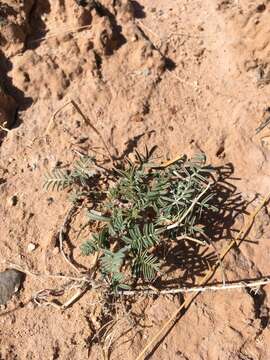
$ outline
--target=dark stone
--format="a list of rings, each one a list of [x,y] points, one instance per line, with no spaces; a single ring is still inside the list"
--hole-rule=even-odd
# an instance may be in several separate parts
[[[24,274],[21,272],[14,269],[10,269],[0,273],[0,305],[5,305],[20,288],[24,279]]]

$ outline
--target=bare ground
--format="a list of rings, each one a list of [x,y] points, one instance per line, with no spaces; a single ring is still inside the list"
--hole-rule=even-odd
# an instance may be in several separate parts
[[[229,228],[239,228],[243,221],[243,214],[234,219],[233,212],[244,212],[242,201],[252,202],[248,211],[270,190],[270,134],[267,128],[256,134],[256,129],[268,116],[270,88],[270,48],[269,37],[270,3],[250,0],[217,0],[117,1],[101,0],[106,13],[91,12],[79,6],[72,0],[51,1],[45,0],[25,1],[23,6],[16,0],[5,0],[4,4],[9,5],[7,21],[1,25],[0,69],[5,95],[14,98],[0,100],[4,119],[14,123],[11,132],[2,131],[2,143],[0,149],[0,214],[1,218],[0,237],[1,258],[14,262],[34,271],[66,272],[68,268],[55,246],[55,237],[69,206],[65,194],[42,191],[44,173],[60,163],[69,165],[75,157],[74,149],[87,152],[106,153],[99,137],[68,102],[74,100],[102,134],[114,158],[122,158],[136,149],[157,146],[156,156],[166,160],[183,153],[190,155],[202,151],[207,154],[209,162],[216,166],[227,166],[230,177],[228,181],[235,206],[227,216],[227,225],[218,236],[226,242],[233,234]],[[207,360],[265,360],[270,359],[269,288],[265,287],[260,294],[255,295],[244,290],[216,293],[205,293],[199,296],[181,320],[177,323],[152,355],[152,359]],[[101,319],[100,299],[87,294],[72,307],[63,312],[50,307],[39,308],[27,303],[33,293],[43,288],[57,286],[54,282],[27,276],[22,291],[8,305],[4,312],[20,307],[17,311],[0,315],[0,359],[102,359],[99,341],[93,341],[93,337],[106,319]],[[110,347],[111,359],[135,359],[142,348],[180,304],[181,299],[174,297],[142,299],[131,305],[133,316],[121,316],[102,347]],[[225,262],[226,274],[229,280],[252,278],[269,274],[270,238],[269,206],[259,214],[248,241],[232,252]],[[86,265],[86,260],[81,258],[78,248],[79,243],[74,243],[74,256],[79,263]],[[53,123],[48,127],[53,114],[65,104],[69,104],[56,115]],[[36,251],[28,252],[29,242],[37,245]],[[14,107],[15,101],[18,106],[16,115],[10,110],[10,103]],[[198,273],[192,276],[201,275],[206,270],[197,264]],[[197,259],[191,256],[192,269],[196,264]],[[218,272],[215,279],[220,281],[222,276]],[[13,196],[19,200],[14,207]]]

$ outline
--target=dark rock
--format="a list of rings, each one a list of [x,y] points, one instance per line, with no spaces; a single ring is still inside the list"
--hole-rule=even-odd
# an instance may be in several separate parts
[[[0,305],[5,305],[18,290],[19,290],[24,279],[24,274],[21,272],[14,269],[10,269],[3,272],[0,272]]]

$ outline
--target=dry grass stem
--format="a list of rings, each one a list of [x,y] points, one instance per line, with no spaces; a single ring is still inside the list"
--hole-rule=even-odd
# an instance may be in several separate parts
[[[45,36],[31,41],[28,43],[32,43],[32,44],[37,42],[46,41],[52,38],[54,38],[58,36],[61,36],[76,32],[78,32],[78,31],[91,28],[91,25],[87,25],[78,27],[72,28],[70,28],[66,30],[62,30],[66,28],[61,28],[56,32],[52,34],[48,34]]]
[[[89,118],[84,114],[78,105],[74,100],[69,100],[69,101],[56,110],[52,116],[46,129],[45,134],[46,135],[48,134],[50,129],[51,129],[52,123],[54,123],[56,116],[67,106],[71,104],[83,119],[88,126],[90,126],[93,131],[97,134],[101,141],[111,160],[112,162],[113,160],[113,158],[109,149],[106,143],[101,134],[97,129],[91,122]]]
[[[202,192],[195,198],[190,206],[187,210],[177,222],[168,226],[167,225],[167,230],[170,230],[175,228],[181,225],[183,221],[192,210],[194,207],[203,196],[209,189],[212,184],[210,183],[208,183],[208,184]]]
[[[261,286],[266,285],[270,283],[270,277],[265,277],[255,280],[245,280],[234,283],[223,285],[224,284],[218,285],[208,285],[204,286],[187,288],[187,287],[171,289],[157,290],[152,289],[148,288],[144,288],[136,290],[129,290],[121,291],[120,294],[124,296],[145,295],[163,295],[185,293],[203,292],[210,291],[230,290],[247,288],[256,289]]]
[[[68,212],[64,220],[64,222],[59,232],[59,248],[62,255],[66,262],[78,273],[80,273],[80,270],[76,267],[65,253],[63,248],[64,234],[66,232],[66,228],[67,226],[70,222],[73,216],[77,210],[77,206],[72,206],[70,210]]]

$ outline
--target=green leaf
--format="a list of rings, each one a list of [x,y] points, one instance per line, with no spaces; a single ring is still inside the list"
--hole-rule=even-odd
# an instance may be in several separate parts
[[[67,172],[61,169],[55,168],[57,169],[52,170],[52,172],[47,174],[45,177],[45,181],[44,186],[45,190],[50,190],[54,191],[55,190],[59,191],[64,189],[72,184],[72,179]]]
[[[90,220],[106,222],[110,222],[111,219],[109,217],[103,216],[98,212],[94,210],[90,210],[88,213],[88,216]]]
[[[142,234],[139,227],[137,224],[133,226],[135,227],[129,229],[129,237],[125,236],[124,239],[125,242],[131,244],[132,249],[137,253],[149,248],[155,245],[159,242],[159,237],[158,237],[154,227],[154,224],[145,224],[143,230]]]
[[[88,256],[95,253],[95,252],[99,250],[99,247],[97,243],[93,241],[89,240],[85,242],[80,246],[80,249],[82,253],[82,255],[87,256]]]
[[[131,286],[129,285],[120,283],[119,285],[118,283],[118,288],[122,289],[123,290],[130,290],[131,288]]]
[[[83,186],[87,186],[89,179],[95,175],[96,171],[92,169],[90,169],[90,167],[93,163],[93,159],[91,157],[87,156],[83,156],[78,160],[76,161],[74,169],[71,174],[71,176],[74,180],[78,180],[81,184]]]
[[[159,271],[159,266],[158,259],[154,256],[150,254],[149,255],[146,251],[136,257],[134,263],[133,267],[133,271],[136,276],[143,276],[145,280],[150,281],[155,277],[157,271]]]
[[[110,247],[109,246],[108,236],[108,232],[107,228],[104,228],[100,233],[96,234],[93,235],[91,240],[89,240],[82,244],[80,248],[83,255],[87,256],[88,255],[93,254],[98,251],[102,249]]]
[[[125,252],[126,252],[128,248],[126,247],[125,247],[114,253],[109,250],[104,249],[104,255],[101,259],[101,265],[102,273],[106,275],[110,275],[109,274],[113,275],[120,272],[119,271],[120,269],[123,264],[125,256]]]
[[[124,274],[122,273],[114,273],[112,277],[112,283],[117,284],[117,285],[124,280]]]

